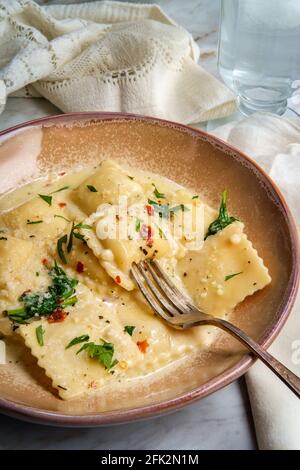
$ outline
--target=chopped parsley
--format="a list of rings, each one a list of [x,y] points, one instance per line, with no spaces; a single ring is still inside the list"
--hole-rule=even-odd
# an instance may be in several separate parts
[[[156,213],[158,213],[161,218],[166,218],[169,216],[170,212],[170,208],[169,204],[160,204],[150,199],[148,199],[148,204],[150,204],[153,208]]]
[[[72,249],[73,244],[74,228],[75,227],[74,222],[72,222],[72,226],[70,231],[69,238],[67,246],[67,252],[70,253]]]
[[[77,230],[84,229],[91,229],[93,228],[89,225],[81,223],[76,224],[76,226],[72,221],[72,226],[69,234],[69,238],[67,234],[66,234],[59,239],[58,238],[57,245],[57,251],[59,256],[61,260],[64,264],[67,264],[67,261],[63,247],[64,244],[66,244],[67,252],[70,253],[72,249],[73,245],[73,237],[74,237],[80,240],[84,243],[86,243],[85,240],[84,235],[83,235]]]
[[[70,186],[66,186],[62,187],[50,193],[53,194],[66,190],[70,188]]]
[[[198,195],[194,195],[192,198],[192,200],[197,199],[200,197]]]
[[[111,343],[104,341],[106,340],[101,339],[102,343],[98,345],[93,342],[86,343],[78,350],[76,354],[77,354],[85,350],[90,358],[98,360],[100,364],[101,364],[108,370],[114,367],[118,363],[118,359],[113,359],[114,353],[114,345]]]
[[[65,349],[67,349],[75,345],[79,344],[83,342],[89,341],[89,335],[85,334],[78,337],[76,337],[72,340],[69,343],[66,347]]]
[[[227,208],[227,192],[226,190],[222,192],[222,197],[219,212],[218,218],[210,224],[207,233],[205,237],[205,239],[210,236],[215,234],[222,230],[235,221],[239,220],[234,217],[229,216]]]
[[[135,224],[135,228],[136,232],[139,232],[141,228],[141,224],[143,221],[141,219],[137,218]]]
[[[165,199],[165,197],[166,197],[164,193],[159,192],[155,184],[153,182],[152,184],[154,187],[154,191],[153,191],[156,198],[159,199]]]
[[[171,208],[169,204],[161,204],[150,199],[148,199],[148,204],[150,204],[154,209],[154,211],[158,213],[161,218],[167,218],[180,210],[184,212],[189,210],[184,204],[180,204]]]
[[[87,188],[92,192],[98,192],[98,191],[95,187],[91,185],[87,185]]]
[[[60,218],[68,222],[72,222],[70,220],[63,216],[62,215],[54,214],[54,218]]]
[[[44,335],[45,331],[42,326],[43,325],[39,325],[36,329],[36,335],[37,341],[40,346],[44,346]]]
[[[48,195],[43,195],[39,194],[39,197],[43,200],[50,206],[52,205],[52,196]]]
[[[79,223],[75,225],[74,228],[75,229],[92,229],[92,226],[87,224]]]
[[[170,209],[170,213],[173,214],[181,210],[181,211],[185,212],[183,211],[189,211],[189,208],[183,204],[180,204]]]
[[[72,278],[67,275],[64,270],[55,263],[54,267],[51,268],[48,273],[52,281],[52,285],[49,286],[46,292],[39,292],[35,293],[30,291],[26,291],[20,296],[18,300],[23,303],[22,307],[15,309],[6,311],[6,313],[11,320],[17,323],[26,323],[26,321],[34,317],[50,316],[57,308],[63,309],[68,306],[73,305],[77,302],[76,292],[75,288],[79,282],[74,278]]]
[[[236,276],[237,276],[243,273],[244,272],[237,272],[239,273],[235,273],[225,276],[225,281],[227,281],[235,277]]]
[[[133,335],[134,329],[137,327],[133,326],[127,325],[124,327],[124,332],[126,332],[131,336]]]
[[[28,220],[27,220],[26,224],[29,225],[31,225],[43,223],[43,220],[32,221]]]
[[[66,244],[68,240],[68,237],[65,233],[65,235],[58,239],[57,244],[57,251],[60,258],[63,263],[63,264],[67,264],[67,260],[65,256],[63,248],[63,244]]]
[[[1,240],[7,240],[7,237],[5,237],[1,236],[0,239]]]
[[[74,225],[74,222],[73,222],[69,236],[69,240],[67,246],[67,252],[70,253],[72,249],[73,243],[73,237],[74,237],[82,241],[83,242],[85,242],[85,240],[84,236],[80,233],[79,234],[78,230],[83,229],[91,229],[93,228],[89,225],[81,223]]]
[[[134,177],[129,175],[127,175],[130,180],[134,180]]]
[[[167,239],[167,238],[161,227],[157,224],[155,224],[158,229],[159,235],[160,238],[163,239]]]

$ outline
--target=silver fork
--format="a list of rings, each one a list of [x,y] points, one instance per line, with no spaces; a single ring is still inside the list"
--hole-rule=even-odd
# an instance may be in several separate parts
[[[162,270],[156,261],[140,261],[142,262],[132,264],[131,272],[134,279],[141,292],[155,313],[172,327],[178,329],[185,329],[201,325],[212,325],[221,328],[236,338],[256,356],[262,360],[294,393],[300,399],[300,379],[292,372],[265,350],[256,342],[237,327],[228,321],[209,315],[201,311],[183,294],[179,290]]]

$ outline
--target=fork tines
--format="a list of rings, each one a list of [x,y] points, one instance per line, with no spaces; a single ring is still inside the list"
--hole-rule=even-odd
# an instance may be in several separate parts
[[[153,260],[147,260],[132,264],[131,272],[134,279],[144,297],[156,314],[175,328],[184,328],[189,323],[199,320],[199,316],[196,311],[196,307],[192,305],[189,299],[181,293],[175,285],[162,270],[157,262]]]

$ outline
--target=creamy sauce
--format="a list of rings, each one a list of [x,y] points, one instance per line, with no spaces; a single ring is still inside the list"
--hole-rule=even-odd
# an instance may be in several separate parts
[[[94,392],[108,382],[124,380],[153,373],[173,362],[200,350],[208,349],[214,340],[217,330],[210,327],[199,327],[184,331],[173,330],[155,316],[136,288],[129,274],[131,262],[154,254],[157,245],[158,259],[176,284],[202,308],[209,313],[224,317],[246,296],[270,282],[267,270],[243,232],[243,224],[235,223],[210,239],[196,249],[191,250],[186,240],[174,241],[171,235],[154,242],[152,252],[138,241],[104,241],[99,239],[99,223],[104,221],[97,208],[100,199],[114,207],[116,191],[128,195],[132,202],[141,201],[147,205],[149,197],[159,200],[158,193],[166,195],[160,200],[173,206],[191,203],[195,207],[202,204],[199,197],[165,178],[131,169],[125,170],[112,163],[97,171],[91,167],[72,174],[62,175],[51,175],[2,196],[0,202],[0,235],[8,239],[0,241],[0,312],[20,306],[19,296],[29,288],[34,292],[46,289],[49,279],[47,269],[43,263],[45,259],[52,265],[55,259],[69,274],[79,280],[78,295],[79,301],[62,324],[50,324],[44,319],[19,327],[14,333],[7,317],[0,318],[0,333],[7,335],[21,335],[32,352],[63,398],[68,399],[83,393]],[[112,375],[83,353],[76,355],[76,350],[65,350],[68,339],[88,333],[95,343],[102,338],[114,344],[116,357],[119,361]],[[66,254],[68,264],[64,265],[57,252],[57,240],[71,231],[72,221],[90,225],[91,229],[82,230],[87,244],[74,237],[72,250]],[[214,210],[203,204],[205,231],[218,214]],[[45,346],[37,345],[35,330],[38,325],[42,325],[45,331]],[[226,283],[226,275],[247,271],[245,276]],[[51,206],[40,198],[38,194],[52,196]],[[126,331],[125,326],[134,326],[132,337]],[[96,191],[88,190],[92,186]],[[65,362],[65,369],[60,362]]]

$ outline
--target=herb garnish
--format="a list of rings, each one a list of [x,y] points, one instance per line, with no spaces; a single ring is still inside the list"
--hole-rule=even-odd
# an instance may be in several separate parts
[[[87,188],[92,192],[98,192],[98,191],[95,187],[91,185],[87,185]]]
[[[0,239],[1,240],[7,240],[7,237],[5,237],[1,236]]]
[[[67,349],[73,346],[89,340],[89,335],[85,334],[78,337],[76,337],[72,340],[69,343],[66,347],[65,349]]]
[[[37,341],[40,346],[44,346],[44,335],[45,331],[42,326],[43,325],[39,325],[36,329],[36,335]]]
[[[165,194],[158,191],[158,190],[155,184],[153,182],[152,184],[154,187],[154,191],[153,191],[155,195],[156,198],[159,199],[165,199]]]
[[[24,323],[33,317],[49,316],[58,308],[63,309],[68,306],[73,305],[77,302],[76,292],[75,288],[79,281],[74,278],[69,277],[62,268],[58,266],[55,261],[55,265],[50,269],[48,273],[52,280],[52,285],[49,286],[46,292],[41,292],[33,293],[29,291],[23,293],[18,300],[24,304],[24,306],[16,309],[6,311],[9,319],[17,323]]]
[[[237,272],[239,273],[235,273],[225,276],[225,281],[227,281],[233,278],[234,277],[239,275],[243,273],[244,272]]]
[[[138,218],[136,219],[135,228],[136,232],[139,232],[141,227],[141,223],[144,222],[140,219]]]
[[[192,200],[197,199],[200,197],[198,195],[194,195],[192,198]]]
[[[184,204],[180,204],[170,209],[170,213],[172,213],[170,214],[178,212],[180,210],[185,211],[189,211],[190,209],[186,206]]]
[[[65,186],[63,187],[62,187],[56,190],[51,192],[50,194],[54,194],[68,189],[71,187],[69,186]]]
[[[85,240],[84,235],[83,235],[77,230],[84,229],[91,229],[93,228],[89,225],[81,223],[76,224],[76,226],[72,221],[72,226],[69,234],[69,238],[67,234],[66,234],[60,238],[57,242],[57,251],[59,256],[61,260],[64,264],[67,264],[67,260],[63,249],[63,244],[67,244],[67,252],[70,253],[72,249],[73,243],[73,237],[74,237],[80,240],[84,243],[86,243]]]
[[[55,214],[54,214],[54,218],[59,218],[63,219],[68,222],[70,222],[72,221],[61,215]]]
[[[98,345],[93,342],[86,343],[78,350],[76,354],[80,353],[82,351],[86,350],[88,356],[92,359],[96,359],[108,370],[115,366],[118,362],[118,359],[113,359],[114,351],[114,344],[107,342],[103,339],[101,339],[102,343]]]
[[[43,195],[39,194],[39,197],[43,200],[50,206],[52,205],[52,196],[47,195]]]
[[[75,229],[92,229],[92,226],[87,224],[79,223],[75,225],[74,228]]]
[[[127,175],[130,180],[134,180],[134,177],[129,175]]]
[[[57,245],[57,251],[59,256],[61,260],[64,264],[67,264],[67,261],[64,252],[63,248],[63,244],[66,244],[68,239],[68,237],[66,234],[59,239],[58,238]]]
[[[29,225],[31,225],[43,223],[43,220],[32,221],[28,220],[27,220],[26,224]]]
[[[150,199],[148,199],[148,203],[154,208],[154,211],[158,213],[161,218],[166,218],[182,209],[183,212],[189,210],[184,204],[180,204],[171,208],[169,204],[160,204]]]
[[[205,237],[206,240],[208,236],[209,236],[213,235],[222,230],[229,225],[235,221],[239,220],[234,217],[229,216],[227,208],[227,190],[223,190],[222,197],[219,212],[218,218],[210,224],[207,233]]]
[[[77,231],[77,230],[82,229],[91,229],[93,228],[89,225],[81,223],[74,225],[74,221],[72,224],[71,230],[69,235],[69,239],[67,247],[67,252],[70,253],[72,249],[73,243],[73,237],[74,237],[84,242],[85,242],[84,236]]]
[[[127,325],[124,327],[124,331],[128,333],[131,337],[133,335],[134,329],[137,327],[133,326]]]
[[[159,233],[159,235],[161,239],[165,239],[167,238],[163,231],[161,227],[158,227]]]
[[[170,209],[169,204],[160,204],[150,199],[148,199],[148,203],[153,207],[154,211],[158,213],[160,217],[165,218],[167,218],[168,217],[170,213]]]

